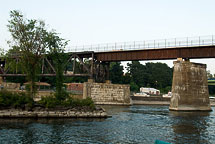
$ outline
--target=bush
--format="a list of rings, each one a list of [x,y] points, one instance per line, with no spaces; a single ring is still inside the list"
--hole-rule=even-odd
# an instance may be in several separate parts
[[[67,99],[59,101],[56,97],[52,95],[52,96],[41,97],[43,98],[38,102],[48,108],[53,108],[57,106],[68,107],[91,107],[89,108],[94,109],[95,107],[94,103],[91,98],[88,97],[88,98],[82,100],[80,99],[75,99],[71,97],[68,97]]]
[[[95,107],[94,103],[91,98],[82,99],[75,99],[71,97],[66,93],[65,94],[63,97],[67,98],[66,99],[60,100],[54,95],[43,97],[42,98],[38,103],[48,108],[55,108],[56,106],[69,107],[88,107],[92,109],[96,108]],[[25,108],[26,106],[29,107],[33,107],[34,103],[33,98],[29,97],[31,96],[25,93],[15,93],[4,90],[1,90],[0,93],[0,107],[5,108],[13,107],[16,108]]]
[[[65,100],[62,104],[64,106],[79,107],[87,106],[93,109],[94,107],[95,109],[95,106],[93,100],[89,97],[88,97],[85,99],[76,99],[69,97],[69,98]]]
[[[57,100],[62,101],[66,100],[69,96],[69,93],[64,90],[62,90],[61,93],[56,92],[54,95]]]
[[[1,90],[0,93],[0,107],[8,107],[23,108],[27,105],[27,106],[32,107],[34,103],[33,99],[28,95],[24,93],[15,93],[4,90]]]
[[[55,96],[51,95],[52,96],[41,97],[43,98],[39,101],[39,105],[40,104],[48,108],[53,108],[60,104],[60,101],[58,100],[57,99]]]

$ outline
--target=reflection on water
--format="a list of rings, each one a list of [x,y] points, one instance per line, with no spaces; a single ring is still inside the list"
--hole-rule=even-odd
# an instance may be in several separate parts
[[[211,127],[210,126],[209,120],[210,122],[210,112],[170,112],[170,114],[174,117],[174,121],[172,123],[172,130],[173,128],[175,138],[174,138],[176,142],[179,142],[183,140],[184,142],[189,143],[209,143],[209,139],[208,135],[209,133],[207,128]],[[213,139],[211,142],[212,143]]]
[[[167,106],[129,106],[131,107],[123,106],[106,106],[107,112],[113,117],[106,119],[35,119],[0,119],[0,143],[72,143],[142,143],[153,143],[157,139],[173,143],[215,143],[215,117],[214,112],[181,112],[169,111]]]

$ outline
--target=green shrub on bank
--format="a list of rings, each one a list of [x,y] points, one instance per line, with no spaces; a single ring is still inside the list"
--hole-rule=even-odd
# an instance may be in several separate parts
[[[48,108],[53,108],[58,106],[67,107],[90,107],[92,109],[96,108],[95,107],[93,100],[90,98],[89,97],[85,99],[77,99],[70,97],[67,98],[67,99],[59,101],[56,97],[52,95],[53,96],[49,96],[43,97],[42,98],[39,102],[42,106],[43,105]]]
[[[54,108],[58,106],[65,107],[88,107],[92,109],[96,108],[95,107],[94,103],[91,98],[81,99],[77,99],[67,96],[69,95],[65,93],[65,99],[60,100],[54,95],[43,97],[42,98],[38,103],[48,108]],[[20,93],[7,91],[5,90],[1,90],[0,93],[0,108],[12,108],[10,107],[17,108],[21,108],[30,107],[32,108],[34,104],[33,98],[29,95],[25,93]]]
[[[48,108],[53,108],[61,103],[60,102],[60,101],[56,99],[56,97],[52,95],[50,96],[42,97],[40,101],[39,100],[39,104],[40,104]]]
[[[24,108],[25,106],[32,107],[34,103],[33,99],[28,95],[24,93],[15,93],[4,90],[1,90],[0,93],[0,107],[9,107],[20,108]]]
[[[88,97],[85,99],[75,99],[71,97],[69,97],[69,98],[65,100],[62,104],[62,105],[67,106],[78,107],[89,106],[91,108],[95,108],[95,106],[93,100],[89,97]]]

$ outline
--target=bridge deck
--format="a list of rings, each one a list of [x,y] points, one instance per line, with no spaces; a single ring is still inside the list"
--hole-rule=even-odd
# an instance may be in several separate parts
[[[164,60],[180,58],[198,59],[203,58],[215,58],[215,46],[213,45],[211,46],[202,46],[186,47],[166,48],[152,49],[132,50],[120,50],[116,51],[100,52],[95,53],[95,57],[100,61],[104,61],[108,62],[115,61],[124,61],[143,60]]]

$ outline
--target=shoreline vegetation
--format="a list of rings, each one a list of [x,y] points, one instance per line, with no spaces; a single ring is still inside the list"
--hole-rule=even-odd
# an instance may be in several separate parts
[[[54,95],[44,97],[43,96],[41,100],[37,102],[33,101],[33,98],[29,95],[25,93],[18,93],[12,92],[5,90],[1,90],[0,93],[0,118],[104,118],[108,117],[106,112],[103,108],[99,106],[95,106],[94,103],[91,98],[81,99],[75,99],[71,97],[68,97],[66,93],[65,94],[65,99],[60,100]]]
[[[46,25],[44,21],[33,19],[26,19],[20,11],[14,10],[10,12],[10,18],[7,25],[8,29],[11,34],[12,38],[9,42],[11,48],[5,53],[4,52],[0,53],[2,59],[8,61],[4,67],[9,69],[8,73],[12,73],[15,71],[18,73],[22,73],[26,74],[25,80],[28,84],[26,86],[26,92],[17,93],[5,90],[4,89],[0,91],[0,117],[103,117],[107,116],[106,112],[101,108],[95,105],[91,98],[81,99],[76,99],[71,97],[63,88],[64,79],[63,74],[65,68],[68,61],[68,54],[64,52],[69,40],[62,39],[59,34],[54,30],[49,30]],[[38,76],[41,72],[41,66],[45,68],[43,61],[44,55],[52,60],[50,65],[56,74],[55,80],[56,92],[52,95],[44,97],[38,102],[34,101],[38,88],[35,82],[44,79]],[[17,62],[14,58],[14,54],[15,56],[19,55]],[[3,82],[1,78],[0,77],[0,81]],[[51,69],[47,69],[48,72]]]

